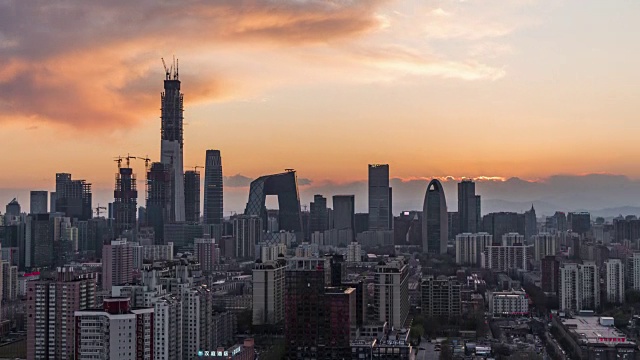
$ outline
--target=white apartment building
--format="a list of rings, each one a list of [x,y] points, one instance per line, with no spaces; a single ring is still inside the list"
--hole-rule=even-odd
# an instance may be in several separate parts
[[[555,256],[557,251],[557,245],[556,236],[548,233],[541,233],[533,236],[535,260],[540,261],[547,256]]]
[[[355,241],[350,243],[347,247],[347,254],[346,261],[349,262],[360,262],[362,258],[361,246],[357,241],[356,243]]]
[[[153,342],[152,336],[153,322],[153,308],[135,309],[129,309],[129,298],[106,298],[104,301],[103,310],[79,310],[74,313],[76,328],[76,360],[90,359],[149,360],[153,358],[152,354]]]
[[[374,278],[374,304],[376,317],[376,321],[388,322],[389,325],[398,329],[403,327],[409,312],[408,279],[408,268],[403,258],[398,258],[394,260],[390,260],[385,264],[376,266],[376,272]]]
[[[474,234],[470,233],[464,233],[456,235],[455,247],[456,245],[456,263],[461,265],[480,266],[482,255],[487,246],[492,245],[493,240],[493,236],[484,232]]]
[[[604,265],[606,270],[605,281],[607,302],[611,303],[620,304],[624,303],[625,299],[625,281],[624,268],[621,259],[609,259],[604,262]]]
[[[529,262],[532,256],[533,246],[529,245],[524,245],[502,246],[491,245],[486,247],[483,256],[482,267],[484,268],[506,272],[512,269],[516,269],[529,270]]]
[[[253,270],[253,325],[275,324],[284,320],[285,311],[284,304],[285,282],[285,273],[286,265],[283,260],[256,263]]]
[[[578,312],[582,310],[597,310],[600,305],[600,285],[598,269],[594,261],[586,261],[582,264],[572,263],[566,263],[560,266],[560,283],[559,294],[560,310]]]
[[[521,316],[529,314],[529,302],[525,291],[502,291],[500,292],[489,292],[489,310],[493,317]]]
[[[514,232],[510,233],[507,233],[502,235],[502,245],[505,246],[512,246],[515,244],[524,244],[524,235]]]

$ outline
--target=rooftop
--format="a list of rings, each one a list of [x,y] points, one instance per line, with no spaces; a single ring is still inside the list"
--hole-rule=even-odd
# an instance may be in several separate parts
[[[578,339],[590,344],[602,343],[610,345],[618,344],[620,343],[633,344],[633,342],[628,340],[625,334],[612,326],[605,326],[600,324],[600,318],[595,316],[575,316],[574,318],[566,319],[562,319],[562,323],[568,330],[577,335]]]

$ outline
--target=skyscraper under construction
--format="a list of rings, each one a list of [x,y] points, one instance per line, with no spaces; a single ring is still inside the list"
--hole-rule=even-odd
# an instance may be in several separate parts
[[[136,227],[137,197],[137,193],[136,178],[132,170],[129,166],[129,162],[127,158],[127,167],[120,167],[120,162],[118,162],[118,172],[116,175],[116,180],[114,194],[114,234],[116,238],[122,235],[126,231],[134,231]]]
[[[181,83],[179,79],[178,64],[177,60],[169,67],[165,66],[164,92],[161,93],[161,162],[169,167],[171,171],[171,208],[173,213],[171,217],[176,223],[185,221],[184,181],[183,168],[183,95],[180,91],[180,87]]]

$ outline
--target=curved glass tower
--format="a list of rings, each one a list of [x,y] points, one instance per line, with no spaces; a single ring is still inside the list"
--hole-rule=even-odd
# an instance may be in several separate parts
[[[433,179],[428,185],[423,206],[422,233],[423,253],[436,254],[444,254],[447,250],[448,222],[448,218],[446,202],[444,190],[439,180]]]

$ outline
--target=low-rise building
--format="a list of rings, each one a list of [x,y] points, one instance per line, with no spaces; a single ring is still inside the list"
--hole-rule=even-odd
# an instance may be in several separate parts
[[[589,316],[577,316],[570,318],[565,318],[558,316],[554,316],[552,320],[553,327],[558,329],[559,337],[558,342],[564,340],[568,345],[565,349],[569,358],[577,360],[586,360],[615,359],[630,360],[639,358],[640,354],[636,343],[628,339],[626,335],[614,327],[613,322],[613,318]]]

